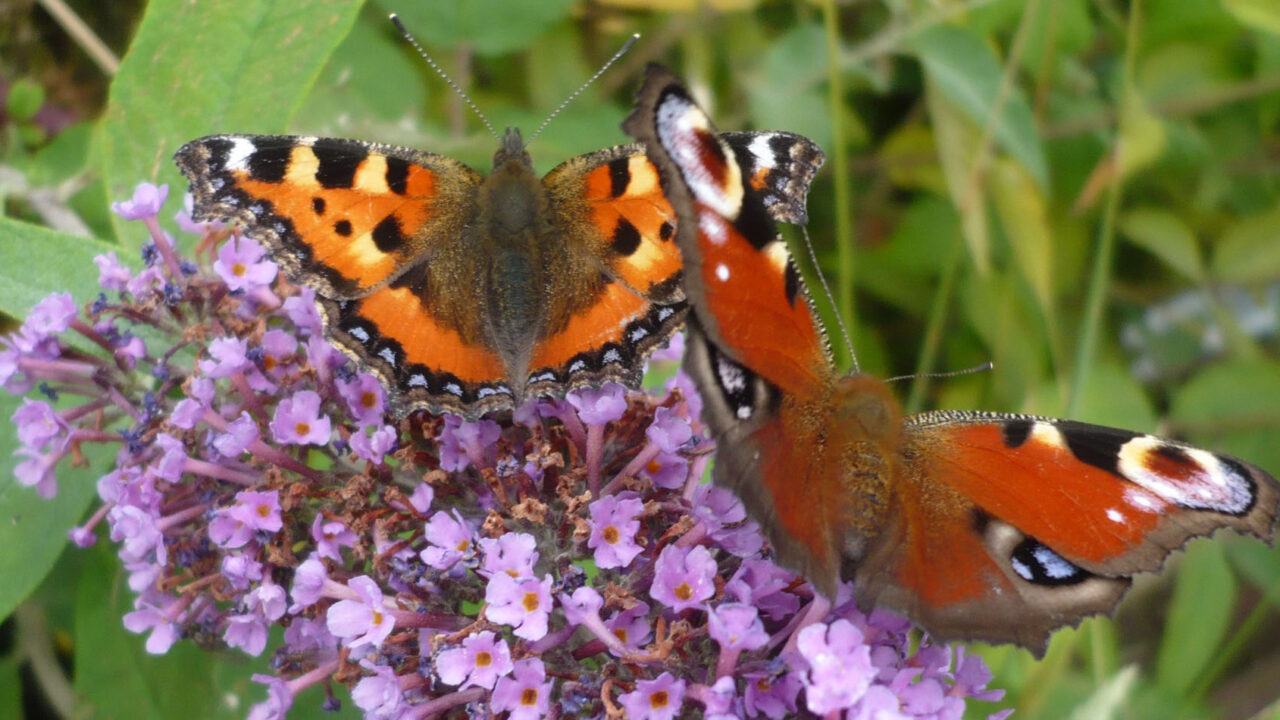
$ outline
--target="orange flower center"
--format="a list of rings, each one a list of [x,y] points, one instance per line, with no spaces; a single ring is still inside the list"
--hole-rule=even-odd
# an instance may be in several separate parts
[[[362,406],[369,409],[376,407],[377,401],[377,394],[371,391],[367,391],[361,394],[359,401]]]
[[[490,653],[486,651],[483,651],[476,654],[475,661],[476,667],[486,667],[492,664],[492,657]]]
[[[661,469],[661,465],[656,458],[649,461],[649,462],[646,466],[646,470],[651,474],[655,474]]]
[[[655,710],[667,707],[669,703],[669,696],[666,690],[663,690],[652,693],[650,696],[650,706]]]
[[[524,706],[535,706],[538,699],[538,693],[536,688],[525,688],[522,692],[520,702]]]
[[[689,601],[693,595],[693,589],[687,582],[679,584],[674,590],[674,593],[677,598],[683,601]]]
[[[298,422],[295,426],[295,433],[301,436],[304,436],[310,433],[311,429],[309,423],[303,422]]]
[[[243,263],[237,262],[233,264],[231,269],[234,276],[240,277],[244,276],[247,270],[246,266]]]
[[[616,544],[619,540],[620,536],[618,530],[613,526],[607,526],[602,533],[602,536],[605,541],[610,544]]]
[[[538,595],[536,592],[526,592],[523,598],[522,605],[528,612],[532,612],[538,609],[540,603]]]

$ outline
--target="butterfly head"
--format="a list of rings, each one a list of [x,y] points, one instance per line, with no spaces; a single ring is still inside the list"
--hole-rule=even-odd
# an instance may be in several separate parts
[[[832,397],[835,404],[835,423],[856,439],[866,439],[885,446],[897,446],[902,424],[902,414],[898,403],[885,382],[869,375],[857,374],[844,377],[839,380]]]
[[[514,127],[508,127],[505,131],[500,149],[494,155],[493,167],[495,171],[510,163],[517,163],[523,166],[532,167],[531,158],[527,151],[519,129]]]

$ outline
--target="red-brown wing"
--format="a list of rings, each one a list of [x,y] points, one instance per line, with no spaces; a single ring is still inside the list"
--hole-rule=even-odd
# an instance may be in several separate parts
[[[1280,485],[1264,471],[1239,460],[1145,434],[1069,421],[990,413],[934,412],[907,418],[903,443],[903,464],[892,489],[895,501],[890,528],[861,561],[854,577],[864,595],[903,610],[939,637],[1018,642],[1040,653],[1052,628],[1078,623],[1085,615],[1110,612],[1128,587],[1131,575],[1160,570],[1168,554],[1191,538],[1229,527],[1270,541],[1280,507]]]
[[[747,182],[752,179],[727,141],[717,136],[709,120],[673,75],[658,66],[650,66],[634,111],[623,128],[647,145],[650,159],[661,169],[664,189],[676,213],[677,240],[685,261],[685,288],[693,311],[706,336],[722,353],[787,393],[808,397],[822,394],[834,378],[825,337],[816,321],[804,288],[761,194]],[[800,146],[795,136],[789,136],[792,148]]]

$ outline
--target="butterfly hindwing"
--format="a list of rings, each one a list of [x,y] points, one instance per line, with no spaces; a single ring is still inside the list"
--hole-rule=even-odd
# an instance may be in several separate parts
[[[1168,554],[1193,538],[1227,527],[1270,540],[1280,504],[1280,488],[1266,472],[1239,460],[1143,433],[1041,417],[983,412],[938,411],[906,418],[903,448],[905,463],[894,487],[901,507],[894,530],[873,546],[854,576],[862,594],[910,613],[938,637],[1016,642],[1042,653],[1051,629],[1078,622],[1085,615],[1112,612],[1135,573],[1160,571]]]

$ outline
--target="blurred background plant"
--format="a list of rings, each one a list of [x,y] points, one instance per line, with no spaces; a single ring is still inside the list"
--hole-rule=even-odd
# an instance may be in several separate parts
[[[1280,474],[1280,4],[1268,0],[860,0],[772,3],[749,0],[463,0],[281,3],[69,2],[10,0],[0,6],[0,311],[14,319],[49,292],[69,289],[81,303],[97,294],[94,255],[109,249],[134,258],[146,236],[107,211],[143,179],[184,188],[168,158],[183,141],[212,132],[293,132],[354,137],[430,149],[487,170],[496,141],[394,32],[385,15],[393,9],[494,123],[532,129],[634,31],[644,35],[634,50],[546,128],[530,150],[539,169],[626,139],[619,130],[645,62],[661,61],[683,74],[723,129],[778,128],[809,134],[830,156],[813,189],[808,232],[865,369],[880,374],[951,371],[993,360],[993,372],[900,383],[906,405],[1027,411],[1159,432],[1238,455]],[[1057,635],[1043,661],[1012,648],[982,649],[1018,717],[1280,717],[1280,551],[1226,536],[1192,544],[1160,577],[1143,577],[1114,620],[1093,620]],[[119,622],[130,605],[110,548],[65,552],[64,530],[80,522],[102,469],[92,463],[60,475],[61,494],[50,503],[14,483],[11,459],[0,462],[0,693],[0,716],[50,717],[85,713],[46,700],[45,687],[105,717],[240,716],[246,705],[236,697],[259,662],[180,643],[167,657],[151,658]],[[0,434],[0,459],[16,446],[12,430]],[[19,402],[5,395],[0,410],[7,419]]]

